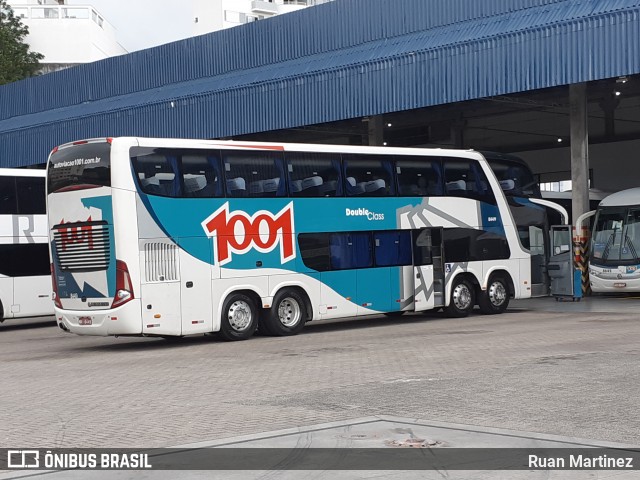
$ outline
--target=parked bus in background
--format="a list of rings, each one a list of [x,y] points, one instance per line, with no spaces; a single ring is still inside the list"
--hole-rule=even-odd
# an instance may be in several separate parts
[[[550,258],[550,226],[563,223],[562,216],[567,214],[556,204],[543,200],[538,184],[529,166],[521,158],[511,155],[492,152],[482,152],[496,176],[504,192],[515,223],[522,246],[531,252],[532,296],[544,296],[549,294],[550,282],[547,269]]]
[[[427,310],[442,307],[449,316],[466,316],[477,303],[483,313],[502,313],[512,297],[525,298],[531,295],[530,253],[520,244],[505,197],[484,156],[474,151],[290,144],[245,143],[170,139],[116,138],[81,141],[59,146],[50,155],[47,172],[47,200],[57,322],[62,329],[80,334],[177,336],[220,331],[226,340],[248,339],[257,328],[272,335],[294,335],[310,320]]]
[[[45,171],[32,169],[0,169],[0,322],[10,318],[27,317],[53,314],[53,303],[51,299],[51,282],[47,226],[45,206]]]
[[[567,191],[560,192],[550,191],[541,191],[542,198],[547,199],[564,207],[569,214],[570,220],[572,220],[572,191]],[[605,192],[597,189],[589,189],[589,210],[596,210],[600,202],[610,194],[609,192]],[[552,213],[550,213],[550,220],[553,225],[560,223],[559,216]]]
[[[589,270],[590,285],[593,292],[600,293],[640,292],[640,258],[638,254],[640,250],[640,188],[633,188],[611,194],[601,201],[596,212],[591,239]]]

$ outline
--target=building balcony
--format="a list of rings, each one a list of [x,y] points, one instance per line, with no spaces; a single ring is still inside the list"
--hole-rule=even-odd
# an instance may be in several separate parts
[[[276,4],[268,1],[257,0],[253,0],[251,8],[253,13],[270,14],[278,14],[278,8]]]

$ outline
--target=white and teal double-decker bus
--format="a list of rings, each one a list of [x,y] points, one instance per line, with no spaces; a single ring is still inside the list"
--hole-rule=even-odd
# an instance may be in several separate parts
[[[219,331],[228,340],[248,339],[257,329],[272,335],[294,335],[310,320],[422,311],[442,307],[449,316],[466,316],[477,304],[483,313],[502,313],[511,299],[531,297],[531,254],[522,245],[503,191],[483,155],[475,151],[320,145],[247,143],[171,139],[107,138],[70,143],[56,148],[50,156],[47,172],[47,195],[56,317],[60,328],[77,334],[178,336]]]

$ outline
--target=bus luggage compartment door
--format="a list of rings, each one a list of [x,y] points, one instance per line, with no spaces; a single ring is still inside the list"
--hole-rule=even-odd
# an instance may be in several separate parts
[[[444,283],[442,233],[442,227],[431,227],[413,231],[414,268],[414,311],[422,311],[444,305]]]
[[[213,319],[212,296],[212,273],[214,269],[212,262],[213,247],[211,238],[201,237],[180,238],[180,292],[182,327],[182,335],[209,332],[212,328]],[[196,254],[204,258],[197,258],[188,252]],[[215,267],[215,271],[219,272],[219,267]]]

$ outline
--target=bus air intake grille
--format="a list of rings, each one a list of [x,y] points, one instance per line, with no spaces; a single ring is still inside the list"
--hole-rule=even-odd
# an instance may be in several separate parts
[[[144,243],[145,278],[147,282],[154,282],[173,281],[178,280],[178,248],[176,244],[161,242]]]
[[[110,237],[109,226],[104,222],[95,223],[86,222],[75,224],[64,224],[54,227],[53,236],[55,248],[57,254],[60,271],[75,272],[106,270],[109,265],[111,253],[110,248]]]

